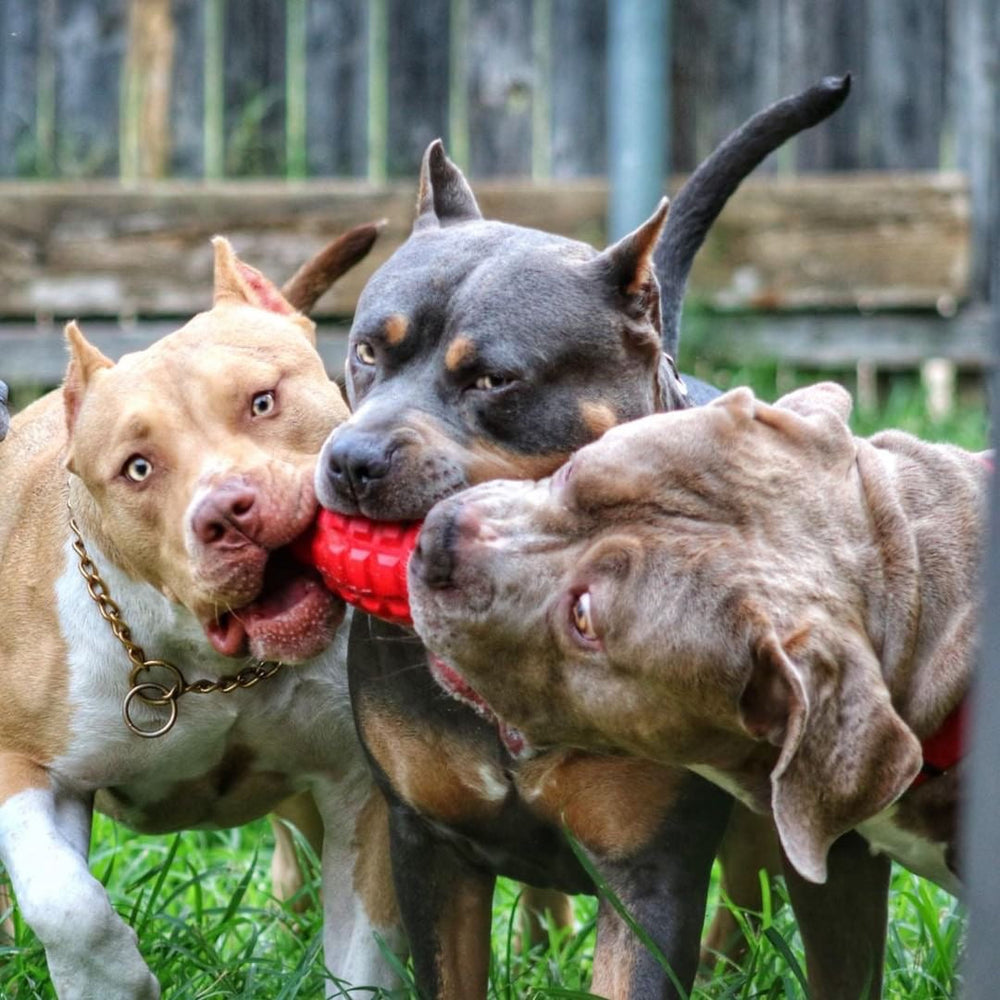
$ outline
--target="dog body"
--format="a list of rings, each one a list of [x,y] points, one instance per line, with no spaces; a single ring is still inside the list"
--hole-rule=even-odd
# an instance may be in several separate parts
[[[677,198],[659,248],[665,204],[639,229],[602,253],[576,241],[483,219],[470,188],[436,142],[427,150],[421,174],[418,214],[411,237],[365,285],[351,330],[346,383],[354,415],[326,443],[317,468],[317,495],[327,508],[378,519],[419,519],[437,502],[468,485],[501,477],[533,478],[551,472],[574,450],[619,423],[708,399],[714,390],[679,378],[673,364],[681,296],[689,265],[709,226],[745,174],[785,138],[831,114],[847,95],[847,80],[827,82],[756,117],[704,164]],[[732,801],[692,773],[627,759],[572,752],[526,752],[517,730],[497,727],[473,698],[462,704],[442,697],[426,667],[425,652],[410,632],[356,615],[352,628],[348,671],[358,730],[388,799],[395,882],[421,991],[428,996],[472,997],[485,995],[493,882],[498,873],[570,892],[590,891],[593,885],[561,832],[568,825],[612,888],[657,940],[685,990],[693,980],[710,866]],[[675,995],[673,983],[602,899],[593,990],[614,997]],[[668,276],[672,287],[662,296],[655,269]]]
[[[158,343],[113,365],[70,326],[71,363],[64,387],[17,414],[0,454],[0,552],[3,558],[0,666],[5,694],[0,710],[0,854],[23,914],[44,944],[52,980],[60,997],[140,998],[160,995],[130,930],[86,867],[93,805],[143,832],[231,826],[265,815],[292,792],[311,790],[326,824],[322,858],[327,966],[353,982],[390,985],[395,980],[371,933],[374,927],[399,946],[386,853],[385,820],[353,730],[345,670],[344,605],[282,551],[312,522],[316,507],[312,481],[315,454],[346,408],[314,349],[314,329],[262,275],[238,261],[224,240],[216,241],[216,305]]]
[[[426,521],[411,567],[411,601],[418,633],[442,660],[435,673],[448,690],[473,691],[530,742],[628,754],[695,769],[774,820],[790,870],[806,897],[814,890],[836,891],[856,876],[836,852],[859,833],[873,847],[956,892],[960,766],[953,760],[933,779],[915,783],[922,761],[922,746],[960,713],[974,659],[987,465],[982,456],[889,431],[861,441],[846,428],[851,398],[839,386],[826,384],[789,394],[772,407],[737,389],[697,410],[654,416],[610,431],[544,482],[487,483],[440,504]],[[853,996],[830,970],[851,967],[855,956],[837,952],[837,919],[806,901],[801,912],[790,880],[809,960],[812,996]],[[880,874],[871,891],[886,892]]]

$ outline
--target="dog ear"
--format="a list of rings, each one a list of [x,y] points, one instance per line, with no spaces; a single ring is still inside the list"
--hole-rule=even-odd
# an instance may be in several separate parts
[[[75,320],[66,324],[65,333],[71,357],[63,385],[63,395],[67,429],[71,435],[88,385],[95,372],[114,367],[114,363],[95,347],[87,341]]]
[[[414,231],[482,219],[481,213],[472,190],[461,171],[446,155],[442,141],[436,138],[428,147],[423,157],[420,174],[416,220],[413,227]]]
[[[659,338],[662,331],[660,308],[660,291],[652,259],[653,252],[665,223],[669,206],[668,199],[663,198],[652,216],[636,229],[606,249],[589,263],[622,307],[625,314],[634,325],[630,333],[649,340],[650,332],[655,334],[655,348],[659,352]]]
[[[817,883],[825,882],[827,850],[838,837],[888,806],[909,787],[921,766],[920,742],[895,711],[875,653],[861,636],[846,627],[811,625],[800,630],[783,644],[771,627],[752,642],[752,672],[739,701],[740,722],[751,736],[782,748],[770,777],[772,810],[782,845],[791,863],[804,878]]]

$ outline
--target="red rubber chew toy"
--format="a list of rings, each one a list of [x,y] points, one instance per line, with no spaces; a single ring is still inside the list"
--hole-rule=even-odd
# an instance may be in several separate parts
[[[323,509],[319,514],[315,527],[294,544],[295,557],[318,569],[326,586],[346,601],[377,617],[399,624],[412,625],[408,599],[406,571],[422,522],[378,522],[362,517],[346,516]]]

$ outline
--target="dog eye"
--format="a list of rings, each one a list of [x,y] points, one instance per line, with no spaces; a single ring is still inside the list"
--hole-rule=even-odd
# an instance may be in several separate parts
[[[271,391],[257,393],[252,399],[251,410],[254,417],[260,417],[269,415],[275,409],[275,394]]]
[[[473,384],[475,389],[486,391],[496,389],[508,384],[511,380],[502,376],[494,374],[485,374],[478,377]]]
[[[355,345],[355,356],[363,365],[374,365],[376,360],[374,349],[368,342],[360,341]]]
[[[130,457],[124,465],[122,471],[126,478],[134,482],[141,482],[147,479],[153,470],[153,465],[144,457],[138,454]]]
[[[591,596],[588,591],[578,595],[571,608],[572,624],[577,633],[583,638],[591,642],[597,642],[599,637],[594,627],[591,610]]]

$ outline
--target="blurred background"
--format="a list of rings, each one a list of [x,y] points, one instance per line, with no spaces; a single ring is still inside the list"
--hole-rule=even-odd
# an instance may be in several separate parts
[[[987,444],[986,390],[998,298],[997,251],[1000,241],[1000,2],[979,0],[0,0],[0,377],[10,383],[15,410],[60,382],[66,364],[62,322],[79,316],[89,337],[114,359],[159,337],[211,303],[211,235],[226,234],[243,258],[280,283],[329,240],[358,222],[388,220],[372,254],[319,303],[320,347],[331,374],[341,370],[352,310],[363,282],[410,232],[421,152],[436,136],[468,174],[486,217],[543,228],[603,246],[609,239],[609,204],[631,195],[634,226],[737,125],[768,104],[831,74],[853,73],[852,96],[834,117],[772,155],[728,204],[696,262],[685,311],[681,367],[721,386],[749,382],[768,399],[818,376],[835,376],[855,391],[857,431],[891,425],[976,448]],[[319,907],[301,916],[275,906],[266,872],[270,841],[265,824],[174,839],[136,837],[99,817],[93,859],[121,911],[158,926],[155,969],[172,996],[318,996]],[[954,996],[960,982],[963,908],[928,884],[897,871],[891,905],[887,996],[926,1000]],[[516,887],[503,882],[498,896],[490,997],[585,995],[593,937],[593,903],[578,901],[579,934],[552,934],[550,951],[523,961],[512,947]],[[773,921],[769,906],[744,968],[727,970],[696,996],[802,996],[801,945],[787,906]],[[16,947],[2,949],[0,994],[47,995],[40,947],[16,915]]]
[[[900,379],[930,398],[933,413],[944,419],[977,392],[989,353],[989,262],[997,244],[999,4],[985,0],[420,0],[2,0],[0,18],[0,376],[12,384],[15,407],[60,380],[65,360],[60,324],[70,315],[84,318],[89,335],[113,357],[147,342],[210,303],[210,235],[224,232],[244,257],[278,282],[347,225],[384,217],[389,223],[373,254],[321,302],[322,347],[331,371],[339,369],[353,304],[364,280],[409,232],[421,152],[438,135],[472,180],[486,215],[561,232],[602,246],[607,239],[608,175],[631,151],[607,136],[627,116],[669,191],[731,130],[756,111],[827,74],[853,73],[853,93],[837,115],[773,155],[731,202],[698,260],[690,288],[682,361],[703,376],[726,381],[719,368],[767,368],[778,391],[802,372],[832,372],[849,379],[863,409],[872,409]],[[628,72],[652,54],[663,57],[652,96]],[[637,8],[640,21],[614,30],[615,14]]]

